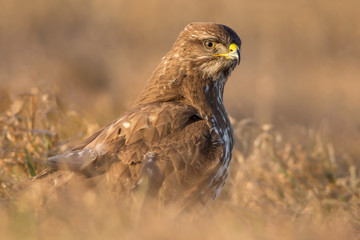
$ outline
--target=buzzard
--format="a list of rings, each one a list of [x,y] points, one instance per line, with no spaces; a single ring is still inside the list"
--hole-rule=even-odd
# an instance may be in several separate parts
[[[40,174],[37,178],[51,178],[56,185],[66,172],[71,172],[73,177],[67,177],[66,182],[78,175],[86,179],[96,179],[95,184],[101,183],[113,191],[125,196],[132,194],[146,181],[146,198],[156,199],[165,205],[172,203],[179,203],[183,206],[196,202],[204,204],[219,195],[228,175],[234,139],[232,127],[223,103],[224,86],[233,69],[239,64],[241,39],[231,28],[221,24],[197,22],[189,24],[180,33],[171,50],[163,57],[134,104],[129,110],[63,155],[57,155],[46,159],[50,167],[45,174]]]

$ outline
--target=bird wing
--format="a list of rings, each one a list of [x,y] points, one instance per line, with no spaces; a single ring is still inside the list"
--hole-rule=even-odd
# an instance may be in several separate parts
[[[220,164],[221,151],[222,147],[221,143],[217,142],[217,135],[212,131],[205,121],[198,116],[196,110],[191,107],[179,105],[167,104],[159,114],[155,111],[149,112],[150,121],[138,130],[134,130],[140,135],[130,139],[124,140],[125,144],[117,153],[117,158],[121,160],[112,165],[106,173],[106,178],[109,182],[111,186],[116,186],[119,192],[125,192],[139,188],[145,189],[146,196],[153,197],[158,195],[164,204],[177,202],[183,206],[188,204],[193,199],[197,199],[207,196],[213,192],[209,184],[211,178],[215,176]],[[113,142],[114,146],[112,149],[116,146],[117,142]],[[176,105],[176,109],[171,107]],[[128,133],[133,133],[130,129]],[[146,188],[143,184],[147,184]]]
[[[134,190],[145,178],[148,182],[147,195],[154,195],[159,193],[163,198],[164,202],[172,201],[182,194],[186,195],[184,199],[192,199],[199,189],[206,189],[205,184],[209,185],[209,178],[215,174],[218,166],[220,153],[214,136],[205,120],[201,119],[196,109],[183,103],[167,102],[141,105],[126,113],[112,122],[67,153],[49,158],[48,163],[54,169],[69,169],[73,171],[83,171],[92,176],[105,173],[108,183],[121,191]]]
[[[174,165],[178,164],[176,158],[185,154],[180,152],[182,148],[189,152],[196,151],[188,147],[200,144],[190,141],[196,141],[197,137],[205,134],[195,134],[198,129],[189,129],[189,125],[201,119],[196,109],[183,103],[166,102],[164,103],[153,103],[139,106],[129,111],[100,130],[76,146],[70,151],[65,154],[50,157],[47,161],[51,168],[56,169],[68,169],[74,171],[81,171],[88,168],[96,162],[96,167],[106,162],[111,163],[119,161],[123,164],[128,165],[130,164],[135,165],[145,161],[144,157],[146,153],[152,152],[164,158],[170,158]],[[184,136],[184,128],[188,131],[192,131],[195,135]],[[209,132],[206,124],[202,121],[202,130]],[[175,145],[182,143],[181,147]]]

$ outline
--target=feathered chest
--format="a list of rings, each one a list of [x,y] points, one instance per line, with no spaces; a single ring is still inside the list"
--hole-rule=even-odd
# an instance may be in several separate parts
[[[211,132],[220,147],[219,162],[219,164],[223,166],[224,166],[227,170],[229,166],[232,153],[234,138],[232,126],[228,116],[226,112],[218,114],[221,116],[213,117],[212,116],[211,123]],[[223,172],[223,169],[219,169],[220,172]]]
[[[217,142],[218,153],[217,160],[217,170],[212,178],[211,178],[209,186],[212,190],[214,194],[214,197],[218,197],[221,192],[229,173],[230,164],[231,160],[234,141],[233,129],[229,117],[224,108],[219,108],[219,111],[211,117],[210,121],[211,127],[211,133],[213,137]]]

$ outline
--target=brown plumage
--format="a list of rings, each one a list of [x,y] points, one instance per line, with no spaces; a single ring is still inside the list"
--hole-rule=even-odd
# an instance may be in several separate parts
[[[146,197],[160,200],[163,204],[176,203],[186,206],[193,202],[205,203],[219,194],[228,174],[233,144],[233,133],[231,124],[223,103],[223,93],[224,85],[231,72],[240,61],[240,39],[232,29],[223,25],[212,23],[193,23],[186,26],[169,52],[164,56],[131,109],[63,155],[58,155],[47,159],[50,167],[45,173],[39,175],[36,179],[53,179],[56,184],[68,172],[72,176],[95,180],[103,183],[112,190],[126,196],[133,193],[146,179],[147,183]],[[74,177],[66,177],[68,182]]]

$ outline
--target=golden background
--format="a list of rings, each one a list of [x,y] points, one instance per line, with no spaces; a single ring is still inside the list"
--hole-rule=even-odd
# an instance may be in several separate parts
[[[279,1],[167,1],[163,0],[147,1],[103,1],[99,0],[51,1],[44,0],[22,1],[4,1],[0,2],[0,86],[13,94],[23,93],[35,85],[43,91],[54,91],[69,103],[75,103],[88,112],[94,111],[95,118],[99,121],[109,121],[130,105],[164,54],[170,49],[178,34],[186,24],[195,21],[211,21],[225,24],[234,29],[243,40],[241,66],[233,73],[226,87],[225,102],[231,115],[237,118],[252,117],[263,123],[272,123],[284,119],[302,123],[316,124],[323,118],[342,120],[347,119],[353,124],[358,123],[360,119],[358,104],[360,100],[360,15],[358,11],[360,5],[359,1]],[[111,116],[104,120],[97,117],[97,111],[103,111],[104,106]]]
[[[174,1],[158,0],[148,1],[82,0],[64,1],[34,0],[30,1],[0,0],[0,204],[0,231],[9,238],[34,239],[47,239],[50,235],[60,239],[71,237],[95,239],[100,237],[132,239],[136,238],[165,239],[359,239],[360,227],[360,126],[360,1],[298,0],[250,1],[240,0]],[[181,223],[148,216],[134,225],[129,225],[129,212],[116,211],[99,203],[94,196],[86,199],[85,209],[89,205],[91,216],[84,212],[73,214],[65,211],[77,207],[69,206],[41,215],[20,204],[9,208],[1,203],[13,198],[11,192],[13,186],[43,169],[46,157],[66,150],[70,143],[76,142],[118,116],[131,105],[163,55],[170,49],[180,31],[190,22],[209,21],[225,24],[235,30],[242,40],[241,64],[232,74],[225,88],[225,104],[234,121],[236,140],[230,175],[222,196],[203,218],[194,222]]]

